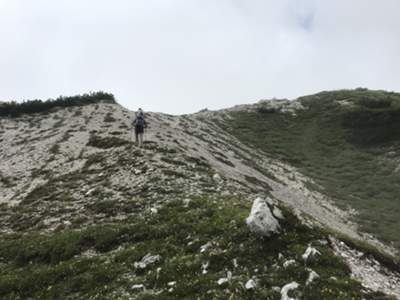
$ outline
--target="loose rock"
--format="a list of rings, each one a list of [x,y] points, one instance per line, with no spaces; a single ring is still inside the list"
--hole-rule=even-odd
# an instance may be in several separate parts
[[[280,226],[278,221],[273,215],[269,207],[265,201],[258,197],[254,202],[252,206],[251,212],[249,216],[246,220],[247,225],[250,231],[256,234],[261,236],[268,237],[279,232],[280,230]]]
[[[296,289],[299,287],[299,284],[295,282],[290,282],[292,283],[286,284],[286,285],[282,287],[281,292],[281,300],[296,300],[296,298],[292,298],[288,296],[289,291]]]

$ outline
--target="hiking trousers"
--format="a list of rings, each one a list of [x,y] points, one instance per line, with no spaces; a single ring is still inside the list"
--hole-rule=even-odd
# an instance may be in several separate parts
[[[143,138],[144,130],[143,126],[137,126],[139,125],[135,126],[135,138],[136,144],[140,147],[144,146],[143,145]]]

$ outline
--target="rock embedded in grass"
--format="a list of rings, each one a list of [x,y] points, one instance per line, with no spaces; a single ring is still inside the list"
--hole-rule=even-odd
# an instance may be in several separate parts
[[[247,290],[251,290],[256,288],[256,283],[253,279],[249,279],[245,285],[245,287]]]
[[[307,285],[311,284],[314,280],[319,278],[320,276],[314,271],[310,269],[307,270],[310,272],[306,282],[306,286]]]
[[[278,220],[274,216],[271,211],[268,205],[264,200],[260,198],[256,198],[252,206],[251,211],[249,216],[246,220],[246,223],[250,231],[257,235],[268,237],[272,235],[280,232],[280,226]]]
[[[292,290],[298,289],[299,285],[298,283],[293,281],[294,282],[289,283],[282,287],[281,292],[281,300],[296,300],[296,298],[292,298],[287,294]]]
[[[154,263],[162,259],[160,255],[151,255],[149,252],[148,254],[144,256],[140,262],[136,262],[134,263],[134,267],[140,269],[144,269],[149,265]]]
[[[310,245],[309,245],[305,252],[302,256],[303,259],[305,263],[306,263],[312,259],[316,256],[321,254],[318,250]]]

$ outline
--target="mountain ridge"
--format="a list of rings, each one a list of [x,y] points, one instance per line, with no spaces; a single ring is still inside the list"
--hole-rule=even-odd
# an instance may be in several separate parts
[[[191,115],[175,116],[153,113],[146,113],[149,125],[145,138],[146,142],[144,149],[138,149],[133,145],[130,124],[133,113],[116,104],[100,103],[62,109],[44,114],[20,116],[1,120],[2,202],[13,202],[14,206],[2,205],[2,235],[12,235],[19,232],[27,234],[39,231],[49,234],[61,234],[64,230],[84,228],[101,224],[124,222],[132,215],[156,214],[173,198],[184,203],[198,197],[243,197],[249,200],[258,196],[269,197],[276,203],[283,203],[289,207],[310,227],[321,226],[330,228],[352,238],[365,240],[382,250],[394,254],[396,250],[390,248],[368,235],[360,234],[357,226],[350,218],[354,211],[339,209],[319,190],[309,188],[315,182],[284,161],[270,157],[225,129],[221,123],[232,117],[230,113],[236,111],[240,114],[249,109],[257,113],[294,115],[306,108],[302,103],[276,100],[269,102],[262,101],[255,105],[218,111],[205,111]],[[399,288],[394,282],[392,287],[383,289],[389,293]],[[136,199],[136,204],[127,199]]]

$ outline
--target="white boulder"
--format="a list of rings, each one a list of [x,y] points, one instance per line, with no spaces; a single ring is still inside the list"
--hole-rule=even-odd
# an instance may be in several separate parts
[[[269,207],[265,201],[260,198],[256,198],[252,206],[250,216],[246,219],[246,223],[250,231],[258,235],[268,237],[280,231],[280,226],[278,221],[273,215]]]

